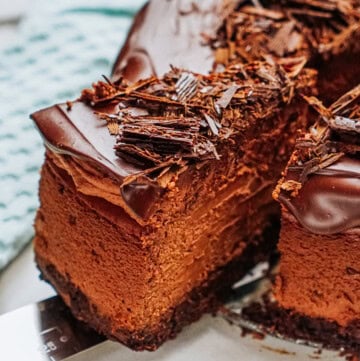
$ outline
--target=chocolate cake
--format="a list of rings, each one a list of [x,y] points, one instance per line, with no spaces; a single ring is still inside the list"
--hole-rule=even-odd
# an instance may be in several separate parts
[[[264,1],[264,6],[242,1],[203,1],[193,2],[152,0],[137,16],[126,43],[115,65],[112,80],[96,83],[92,89],[85,90],[78,101],[57,105],[32,115],[46,145],[46,157],[40,181],[40,208],[37,215],[35,245],[36,260],[44,278],[52,284],[70,307],[75,316],[85,321],[100,332],[137,350],[153,350],[203,313],[213,310],[231,285],[256,263],[266,258],[275,246],[279,207],[271,198],[271,193],[291,153],[298,130],[308,128],[310,117],[304,95],[309,96],[335,82],[343,90],[360,75],[360,71],[343,65],[353,61],[358,51],[358,37],[359,2],[277,1]],[[316,72],[308,66],[318,67],[320,80],[316,84]],[[327,101],[335,95],[329,90],[324,97]],[[335,66],[344,66],[343,72],[336,71]]]
[[[307,326],[309,331],[306,338],[319,340],[333,346],[354,347],[360,353],[360,271],[359,267],[360,251],[359,245],[360,235],[360,84],[327,108],[315,98],[307,98],[308,102],[316,109],[320,118],[310,131],[299,139],[284,176],[275,193],[282,205],[282,220],[280,241],[278,247],[281,253],[280,268],[274,291],[275,298],[279,306],[289,311],[293,319],[302,319],[303,324]]]

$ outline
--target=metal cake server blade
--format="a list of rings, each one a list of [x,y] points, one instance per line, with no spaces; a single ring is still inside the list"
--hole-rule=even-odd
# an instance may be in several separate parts
[[[55,296],[46,300],[26,306],[0,316],[0,355],[2,360],[13,361],[27,360],[36,361],[59,361],[105,341],[104,337],[89,329],[73,317],[67,307],[59,297]]]

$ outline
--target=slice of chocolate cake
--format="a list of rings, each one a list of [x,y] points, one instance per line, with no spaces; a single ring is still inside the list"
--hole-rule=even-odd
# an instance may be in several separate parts
[[[40,189],[41,207],[37,215],[35,245],[36,259],[44,277],[51,282],[75,314],[101,332],[135,349],[153,349],[180,330],[183,325],[198,318],[203,312],[211,310],[223,291],[257,262],[265,257],[274,246],[276,237],[270,235],[271,222],[278,216],[278,209],[271,199],[271,192],[288,158],[297,129],[305,127],[308,117],[306,104],[299,95],[314,87],[314,71],[304,70],[296,77],[291,77],[281,68],[261,62],[246,66],[231,66],[221,73],[205,76],[174,69],[161,78],[154,77],[129,85],[125,82],[96,84],[93,89],[84,91],[80,102],[57,106],[35,113],[33,117],[47,145],[46,160],[42,170]]]
[[[278,247],[281,253],[280,270],[274,292],[278,304],[289,311],[286,321],[293,320],[289,325],[292,334],[296,333],[296,329],[304,334],[295,336],[324,342],[328,345],[355,349],[360,353],[360,84],[326,109],[315,97],[308,99],[320,115],[319,121],[311,128],[309,132],[299,139],[284,176],[278,186],[276,194],[282,205],[282,220],[281,235]]]
[[[59,105],[32,114],[47,147],[40,185],[40,207],[36,221],[35,253],[38,264],[45,279],[51,282],[77,317],[84,320],[101,332],[135,349],[154,349],[204,312],[212,310],[231,284],[274,248],[276,239],[273,224],[279,217],[278,205],[271,200],[271,192],[291,152],[298,129],[306,129],[309,121],[308,106],[301,96],[316,93],[315,71],[303,68],[309,64],[316,65],[320,73],[320,84],[324,84],[333,64],[344,67],[344,72],[334,72],[329,79],[344,88],[349,86],[348,81],[360,76],[359,72],[343,65],[352,60],[359,49],[349,43],[358,36],[358,1],[311,1],[265,2],[200,0],[193,2],[153,0],[138,14],[125,46],[114,68],[113,81],[101,82],[82,94],[81,101]],[[278,50],[278,42],[292,43],[281,54]],[[247,44],[248,31],[254,40]],[[334,96],[329,90],[326,100]]]

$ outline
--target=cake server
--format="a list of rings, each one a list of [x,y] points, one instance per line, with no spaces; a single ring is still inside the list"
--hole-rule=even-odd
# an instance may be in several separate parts
[[[38,361],[59,361],[84,350],[96,345],[105,340],[105,337],[99,335],[85,326],[80,322],[74,319],[66,305],[62,301],[59,296],[55,296],[46,300],[26,306],[0,316],[0,359],[8,361],[21,361],[25,360]]]

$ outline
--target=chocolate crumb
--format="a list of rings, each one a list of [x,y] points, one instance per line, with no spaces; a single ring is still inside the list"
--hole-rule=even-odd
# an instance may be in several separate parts
[[[73,104],[71,101],[66,101],[66,109],[67,111],[71,111]]]

